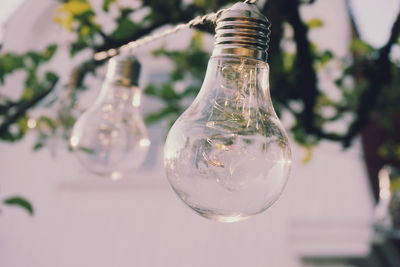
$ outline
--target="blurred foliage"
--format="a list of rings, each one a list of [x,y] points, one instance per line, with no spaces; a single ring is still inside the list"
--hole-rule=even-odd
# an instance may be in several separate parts
[[[153,52],[154,56],[159,57],[166,57],[174,63],[174,68],[170,75],[170,80],[163,84],[159,85],[150,84],[145,89],[144,93],[149,96],[159,99],[164,103],[164,107],[158,111],[157,111],[146,116],[145,121],[149,124],[157,122],[164,119],[170,119],[170,126],[187,107],[186,103],[187,103],[186,99],[191,100],[196,96],[200,88],[205,75],[207,63],[210,56],[208,52],[204,51],[203,46],[202,34],[196,31],[190,44],[187,49],[181,51],[177,50],[171,51],[161,48]],[[185,87],[182,91],[177,91],[177,83],[184,83]],[[196,64],[191,63],[196,62]]]
[[[272,28],[269,63],[271,67],[271,94],[278,114],[287,114],[294,119],[290,128],[293,138],[305,147],[307,152],[304,161],[310,161],[312,148],[323,139],[342,143],[347,148],[369,122],[373,113],[385,118],[392,114],[399,114],[400,80],[399,62],[390,58],[390,49],[398,44],[400,22],[398,17],[392,28],[391,36],[386,45],[380,48],[374,48],[361,40],[354,25],[354,34],[346,58],[339,58],[331,51],[324,51],[309,40],[309,32],[324,27],[324,22],[317,17],[303,22],[299,11],[302,5],[311,5],[316,1],[280,0],[271,0],[259,5],[261,11],[271,20]],[[31,129],[39,134],[34,149],[43,148],[49,139],[54,137],[67,139],[73,124],[80,111],[77,104],[80,93],[88,90],[86,77],[96,74],[96,70],[106,62],[89,59],[75,69],[69,83],[56,85],[58,78],[57,74],[50,72],[43,73],[39,70],[52,59],[57,50],[53,44],[40,52],[31,51],[21,54],[2,52],[0,56],[0,83],[5,84],[7,77],[18,71],[24,74],[25,82],[21,84],[22,92],[17,100],[7,97],[4,91],[0,96],[0,138],[5,141],[18,141]],[[62,0],[54,15],[54,20],[73,36],[68,48],[72,57],[89,50],[93,53],[117,47],[147,35],[163,26],[185,22],[196,16],[220,9],[236,2],[228,0],[195,0],[191,1],[173,0],[153,0],[131,1],[132,6],[126,6],[127,2],[116,0],[102,0],[99,7],[94,6],[100,2],[85,0]],[[213,33],[213,26],[207,24],[197,27],[192,40],[186,49],[172,50],[162,47],[153,52],[154,57],[165,57],[174,64],[167,82],[160,84],[149,84],[144,91],[147,96],[157,99],[162,103],[162,107],[146,116],[147,124],[167,120],[171,123],[179,116],[198,92],[205,74],[207,62],[210,54],[203,46],[203,35]],[[115,24],[113,29],[105,31],[98,16],[109,16]],[[31,114],[44,107],[54,111],[36,117]],[[382,148],[381,154],[398,156],[396,148],[394,152]],[[327,83],[337,91],[333,95],[325,88]],[[55,93],[55,100],[45,102],[46,97]],[[343,128],[339,124],[348,126]]]
[[[9,98],[4,95],[0,95],[0,139],[11,142],[20,140],[28,130],[27,122],[28,118],[26,112],[31,109],[51,92],[58,80],[58,76],[54,72],[48,71],[43,74],[39,70],[41,66],[52,59],[57,49],[56,45],[51,45],[42,51],[38,52],[34,51],[30,51],[23,54],[18,54],[6,53],[0,54],[0,84],[5,84],[6,77],[16,72],[18,72],[24,75],[24,82],[21,86],[22,88],[19,99],[17,101]]]
[[[71,48],[70,52],[72,56],[76,54],[80,51],[88,47],[92,46],[95,42],[95,36],[101,33],[101,28],[95,21],[95,13],[91,5],[88,1],[84,0],[72,0],[70,1],[65,1],[56,11],[54,19],[57,23],[64,27],[67,31],[72,32],[78,33],[75,41],[71,44]],[[106,8],[110,3],[105,3]]]

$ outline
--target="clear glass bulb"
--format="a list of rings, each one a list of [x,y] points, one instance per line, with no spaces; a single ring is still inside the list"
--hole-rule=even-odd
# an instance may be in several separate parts
[[[81,163],[90,171],[96,174],[110,178],[114,180],[121,178],[125,173],[136,168],[143,163],[147,155],[150,143],[145,125],[139,111],[141,93],[141,89],[137,86],[130,86],[124,85],[118,75],[114,75],[115,69],[115,64],[111,64],[109,73],[99,96],[95,102],[78,120],[74,126],[70,140],[71,147]]]
[[[221,222],[233,222],[242,220],[264,211],[278,199],[286,183],[289,174],[291,162],[291,152],[287,136],[273,108],[269,91],[269,65],[263,61],[242,57],[217,56],[210,59],[205,80],[199,94],[192,104],[173,125],[166,140],[164,157],[167,176],[172,187],[181,200],[195,211],[204,217]]]

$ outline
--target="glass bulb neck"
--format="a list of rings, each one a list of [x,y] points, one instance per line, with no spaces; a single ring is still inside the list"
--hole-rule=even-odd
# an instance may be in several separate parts
[[[215,56],[210,59],[205,79],[201,90],[193,105],[195,110],[198,104],[199,108],[205,110],[211,110],[214,115],[219,113],[224,114],[245,114],[241,117],[252,120],[258,117],[261,109],[263,114],[274,114],[269,87],[269,68],[267,63],[259,60],[251,59],[245,57],[231,56]],[[220,120],[235,120],[237,119],[227,116]],[[205,103],[205,105],[212,105],[207,107],[200,107]]]
[[[237,90],[241,90],[245,93],[263,92],[269,95],[269,67],[268,63],[260,60],[234,55],[236,56],[215,56],[211,57],[208,67],[207,74],[210,78],[206,77],[206,81],[213,80],[212,76],[216,74],[220,85],[225,89]]]
[[[141,66],[138,60],[134,57],[126,57],[118,56],[113,58],[109,61],[106,79],[109,82],[115,85],[122,86],[128,88],[133,87],[137,87],[139,83],[139,78]]]
[[[122,107],[139,108],[141,104],[141,97],[142,89],[137,86],[127,86],[123,84],[122,85],[118,79],[111,78],[107,78],[104,84],[98,99],[99,103],[115,103],[112,105],[116,105]]]
[[[131,84],[129,80],[128,80],[122,76],[116,75],[112,76],[107,76],[105,80],[106,87],[108,87],[108,90],[116,90],[117,88],[121,90],[128,90],[141,91],[141,89],[137,84],[133,85]]]

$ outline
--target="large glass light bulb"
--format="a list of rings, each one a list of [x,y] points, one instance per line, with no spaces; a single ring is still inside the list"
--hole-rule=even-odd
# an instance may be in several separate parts
[[[195,211],[204,217],[221,222],[233,222],[242,220],[265,210],[278,199],[286,183],[291,163],[291,153],[287,135],[278,118],[272,105],[269,89],[269,67],[265,60],[269,27],[266,19],[258,10],[255,5],[241,3],[237,3],[217,20],[216,37],[216,45],[209,63],[205,79],[199,94],[191,105],[175,123],[169,132],[165,146],[164,157],[167,176],[173,189],[182,201]]]
[[[81,163],[89,170],[96,174],[114,179],[119,179],[127,172],[139,166],[144,160],[147,154],[150,143],[145,125],[139,111],[141,90],[138,86],[138,80],[140,69],[140,65],[136,58],[132,57],[124,57],[118,56],[109,61],[107,76],[99,96],[93,105],[79,118],[74,126],[70,140],[71,147]]]

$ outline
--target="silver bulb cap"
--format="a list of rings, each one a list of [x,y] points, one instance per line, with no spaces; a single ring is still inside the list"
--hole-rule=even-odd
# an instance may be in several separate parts
[[[112,82],[121,86],[130,87],[139,85],[139,80],[141,65],[137,58],[133,56],[123,56],[119,55],[114,57],[109,60],[107,74],[107,79],[112,81]]]
[[[229,9],[222,13],[216,22],[216,26],[215,45],[212,56],[240,56],[265,61],[267,61],[268,53],[267,53],[270,31],[270,23],[267,18],[263,15],[255,4],[253,4],[238,2]]]

